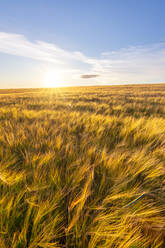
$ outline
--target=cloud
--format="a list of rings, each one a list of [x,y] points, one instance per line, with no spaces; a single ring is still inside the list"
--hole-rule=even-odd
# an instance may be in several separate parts
[[[83,62],[83,61],[87,62],[87,60],[84,55],[79,52],[69,52],[64,50],[60,48],[54,44],[46,43],[47,42],[37,41],[31,42],[26,39],[23,35],[13,34],[8,33],[0,32],[0,52],[1,52],[14,55],[21,56],[33,59],[38,60],[55,63],[60,64],[65,64],[65,62],[69,62],[71,60],[79,61]]]
[[[68,51],[61,48],[55,44],[53,44],[41,41],[30,41],[24,35],[0,32],[0,53],[4,53],[29,58],[40,61],[45,64],[49,64],[63,74],[65,74],[66,81],[68,80],[82,84],[87,82],[90,84],[128,83],[143,82],[163,82],[165,78],[165,43],[161,43],[142,46],[133,46],[114,51],[106,51],[94,58],[86,55],[78,51]]]
[[[91,75],[93,74],[87,75],[88,74],[84,75],[81,75],[81,79],[82,78],[86,79],[99,77],[100,76],[95,74]]]

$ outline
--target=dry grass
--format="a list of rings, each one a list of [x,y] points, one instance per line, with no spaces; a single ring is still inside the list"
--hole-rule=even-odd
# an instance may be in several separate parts
[[[159,85],[88,87],[50,89],[0,90],[0,248],[55,248],[60,247],[73,248],[161,248],[165,247],[165,84]]]

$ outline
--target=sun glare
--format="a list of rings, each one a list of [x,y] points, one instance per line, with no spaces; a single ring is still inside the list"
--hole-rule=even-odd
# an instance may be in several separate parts
[[[62,87],[64,86],[63,81],[64,80],[60,74],[55,71],[50,71],[45,74],[44,85],[45,87],[52,88]]]

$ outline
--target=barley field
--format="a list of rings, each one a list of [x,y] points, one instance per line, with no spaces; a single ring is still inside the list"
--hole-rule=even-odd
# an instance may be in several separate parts
[[[136,248],[165,248],[165,84],[157,85],[138,85],[83,87],[74,87],[50,89],[30,89],[0,90],[0,248]]]

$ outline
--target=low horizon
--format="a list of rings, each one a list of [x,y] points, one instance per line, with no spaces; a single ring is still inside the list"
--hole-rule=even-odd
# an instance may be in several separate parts
[[[163,83],[138,83],[116,84],[106,84],[90,85],[82,85],[66,86],[50,87],[30,87],[32,88],[28,87],[14,88],[0,88],[0,90],[13,90],[30,89],[28,90],[33,89],[51,89],[49,90],[53,89],[64,88],[68,88],[85,87],[106,87],[110,86],[108,87],[114,86],[112,87],[117,86],[115,87],[120,86],[142,86],[153,85],[153,86],[157,85],[161,85],[165,84],[165,82],[161,82]]]

